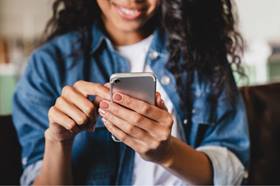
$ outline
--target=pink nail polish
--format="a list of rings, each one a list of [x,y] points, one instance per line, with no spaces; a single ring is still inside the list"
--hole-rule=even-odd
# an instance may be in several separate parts
[[[98,110],[100,115],[103,116],[104,116],[106,112],[100,108]]]
[[[100,103],[100,107],[104,109],[105,109],[109,108],[109,104],[107,102],[103,101]]]
[[[121,101],[122,100],[122,96],[120,94],[116,93],[114,96],[114,100],[117,101]]]

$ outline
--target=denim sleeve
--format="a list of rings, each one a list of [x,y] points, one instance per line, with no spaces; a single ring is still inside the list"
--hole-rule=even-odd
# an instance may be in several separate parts
[[[21,176],[20,181],[20,185],[27,186],[32,185],[34,181],[38,175],[42,165],[42,160],[39,161],[30,165],[26,167]]]
[[[55,74],[52,65],[54,60],[45,52],[37,51],[31,57],[28,64],[25,72],[20,80],[17,85],[15,93],[13,99],[13,120],[17,133],[22,149],[22,162],[24,171],[28,166],[42,160],[44,151],[44,132],[48,126],[48,112],[49,108],[53,105],[57,94],[53,85]]]
[[[199,146],[217,146],[224,147],[228,149],[233,152],[245,167],[247,167],[249,163],[249,145],[250,147],[249,139],[248,124],[245,106],[242,98],[239,92],[236,90],[236,102],[234,105],[230,105],[228,99],[223,95],[219,97],[218,102],[216,106],[215,117],[215,122],[210,124],[209,125]]]
[[[249,150],[250,144],[249,139],[248,124],[245,107],[240,93],[236,91],[236,97],[235,104],[230,104],[229,100],[225,93],[220,94],[217,100],[217,103],[214,108],[214,113],[209,104],[203,104],[206,100],[200,100],[197,104],[197,111],[202,111],[196,113],[196,119],[199,120],[196,130],[204,133],[197,134],[201,137],[195,148],[205,153],[209,158],[212,164],[214,176],[214,185],[239,185],[246,174],[246,169],[249,164]],[[211,113],[213,118],[214,119],[210,119]]]
[[[211,162],[213,170],[213,181],[214,185],[241,185],[243,179],[247,177],[247,173],[244,167],[240,161],[236,156],[236,155],[226,148],[217,146],[204,146],[202,147],[197,148],[197,150],[203,152],[207,155]]]

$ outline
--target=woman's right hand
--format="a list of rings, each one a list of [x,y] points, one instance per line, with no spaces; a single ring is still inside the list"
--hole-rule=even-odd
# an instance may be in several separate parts
[[[48,113],[49,123],[49,127],[45,133],[45,138],[52,141],[56,141],[60,142],[72,140],[76,134],[82,131],[86,130],[90,131],[94,131],[97,117],[97,112],[99,104],[99,100],[104,99],[110,100],[109,88],[103,85],[84,81],[78,81],[72,86],[65,86],[62,91],[61,96],[56,99],[55,105],[50,108]],[[91,102],[88,98],[88,96],[96,96],[94,102]]]

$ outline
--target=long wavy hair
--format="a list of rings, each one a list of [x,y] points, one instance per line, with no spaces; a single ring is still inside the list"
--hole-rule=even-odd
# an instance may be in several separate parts
[[[181,105],[185,112],[187,117],[191,118],[192,102],[193,97],[190,90],[193,83],[193,78],[196,73],[199,77],[209,82],[212,88],[212,94],[210,99],[214,108],[215,107],[219,93],[225,90],[233,104],[236,96],[236,87],[232,75],[233,68],[242,75],[243,71],[240,65],[241,61],[240,55],[243,50],[243,40],[236,28],[237,16],[234,7],[233,1],[229,0],[161,0],[160,7],[157,16],[159,26],[168,36],[168,46],[170,57],[167,66],[177,79],[177,87],[181,100]],[[70,32],[78,32],[82,36],[80,41],[85,59],[90,59],[90,52],[91,40],[90,29],[94,21],[101,18],[101,12],[97,4],[96,0],[55,0],[53,6],[53,16],[49,21],[45,30],[47,37],[44,42],[46,42],[57,36]],[[188,76],[187,81],[183,81],[183,76]],[[178,62],[183,60],[183,63]]]

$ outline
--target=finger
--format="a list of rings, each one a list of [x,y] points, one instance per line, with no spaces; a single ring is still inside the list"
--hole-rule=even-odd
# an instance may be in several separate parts
[[[62,91],[62,95],[67,101],[72,103],[73,104],[86,114],[89,118],[92,118],[93,116],[94,108],[94,104],[90,101],[74,88],[70,86],[65,86]]]
[[[124,107],[109,101],[103,100],[100,105],[100,108],[104,111],[102,112],[107,112],[111,113],[116,116],[117,116],[123,120],[144,130],[156,138],[158,137],[157,133],[160,133],[165,130],[165,127],[159,123],[148,118],[147,118],[144,116]]]
[[[108,88],[110,91],[111,86],[110,83],[105,83],[104,86]],[[100,102],[100,101],[104,100],[100,97],[96,98],[99,100],[97,100],[99,104]],[[110,93],[110,101],[111,99],[111,91]],[[101,99],[100,100],[100,98],[101,98]]]
[[[101,97],[97,96],[96,97],[94,101],[94,104],[98,106],[102,100],[105,100]]]
[[[124,143],[133,149],[137,152],[141,151],[142,145],[137,141],[121,130],[112,124],[111,122],[107,121],[103,118],[102,120],[105,126],[108,130],[111,133],[118,139],[122,142]]]
[[[76,106],[71,103],[70,103],[65,99],[63,97],[59,97],[56,102],[55,105],[56,109],[57,108],[64,113],[69,117],[73,119],[76,123],[76,124],[81,125],[85,124],[88,120],[89,118],[81,111]]]
[[[110,92],[108,88],[100,84],[89,82],[83,81],[79,81],[74,84],[74,88],[78,90],[80,92],[85,96],[87,97],[91,95],[92,96],[98,96],[103,98],[104,99],[110,100]]]
[[[79,132],[79,129],[76,124],[73,120],[58,109],[55,107],[51,107],[48,114],[50,119],[50,123],[55,123],[65,128],[65,129],[75,133]]]
[[[166,111],[168,111],[168,109],[163,99],[161,99],[160,102],[160,108]]]
[[[158,92],[156,92],[156,106],[157,106],[162,109],[168,111],[168,110],[162,98],[161,99],[161,94]]]
[[[104,111],[101,109],[99,109],[100,115],[106,120],[110,122],[121,130],[127,134],[128,134],[136,139],[145,143],[145,144],[149,144],[153,142],[154,140],[152,136],[148,133],[142,129],[132,124],[131,124],[124,120],[116,116],[109,112]]]
[[[105,83],[104,86],[110,89],[110,83]]]
[[[161,105],[160,104],[161,96],[159,92],[156,92],[156,106],[160,107]]]
[[[113,101],[136,112],[145,116],[156,121],[163,122],[167,121],[166,120],[166,111],[163,110],[159,108],[158,107],[145,102],[120,93],[114,93],[113,97]]]

